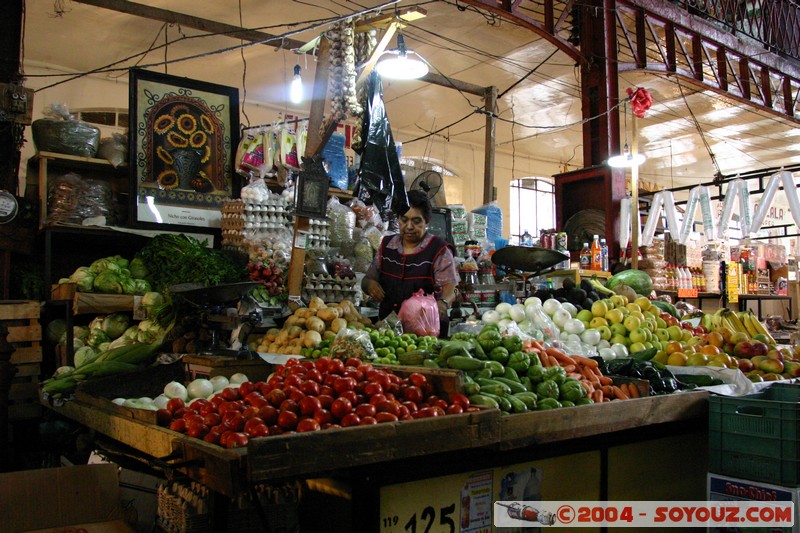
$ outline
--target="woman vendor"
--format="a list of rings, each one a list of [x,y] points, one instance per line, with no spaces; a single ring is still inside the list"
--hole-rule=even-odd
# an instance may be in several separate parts
[[[363,291],[380,303],[379,318],[383,319],[393,311],[399,312],[401,304],[421,288],[427,294],[436,294],[441,324],[447,325],[447,309],[454,300],[458,276],[454,261],[454,250],[446,241],[428,231],[432,209],[426,194],[418,190],[408,191],[408,208],[403,213],[398,213],[400,233],[384,237],[378,251],[361,284]],[[442,326],[442,333],[446,335],[448,331]]]

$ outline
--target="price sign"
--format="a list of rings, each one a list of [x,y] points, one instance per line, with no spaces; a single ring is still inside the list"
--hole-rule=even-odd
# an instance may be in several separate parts
[[[413,482],[391,485],[381,488],[380,495],[381,504],[380,533],[488,533],[492,530],[493,482],[493,471],[475,473],[459,474]]]

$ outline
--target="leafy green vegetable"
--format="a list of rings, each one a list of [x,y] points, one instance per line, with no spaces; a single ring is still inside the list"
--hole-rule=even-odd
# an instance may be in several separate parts
[[[108,294],[122,294],[123,292],[122,278],[120,276],[119,272],[112,269],[102,270],[94,279],[93,286],[94,291],[96,292]]]
[[[247,280],[246,270],[243,264],[238,264],[232,256],[220,250],[209,248],[198,240],[183,234],[159,234],[152,238],[136,255],[144,264],[148,271],[147,279],[155,291],[166,293],[171,286],[183,283],[198,283],[208,286]]]
[[[131,275],[134,279],[145,279],[148,274],[148,270],[142,258],[138,257],[134,257],[134,259],[130,261],[129,267]]]
[[[121,336],[130,325],[130,321],[127,315],[120,313],[114,313],[105,317],[103,321],[103,329],[111,340],[115,339]]]

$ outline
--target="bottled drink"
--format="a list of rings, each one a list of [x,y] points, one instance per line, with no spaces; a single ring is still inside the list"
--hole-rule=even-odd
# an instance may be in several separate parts
[[[592,259],[592,253],[589,247],[589,243],[583,243],[583,247],[580,253],[580,269],[587,270],[591,269]]]
[[[523,246],[531,246],[533,245],[533,241],[532,236],[528,231],[527,229],[526,229],[523,234],[520,238],[520,245]]]
[[[609,249],[605,238],[600,240],[601,248],[601,270],[607,273],[610,269],[609,260]]]
[[[602,270],[602,251],[598,235],[594,235],[590,250],[591,252],[591,263],[590,270]]]

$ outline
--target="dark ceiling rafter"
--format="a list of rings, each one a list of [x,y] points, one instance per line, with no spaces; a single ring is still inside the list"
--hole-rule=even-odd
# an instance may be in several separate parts
[[[176,24],[206,32],[251,42],[259,42],[271,47],[289,51],[298,50],[306,46],[306,42],[227,24],[203,18],[136,3],[125,0],[72,0],[76,2],[171,24]],[[487,89],[486,87],[448,78],[444,76],[428,72],[420,81],[444,87],[451,88],[470,94],[483,97]]]
[[[675,76],[698,89],[711,91],[785,119],[800,123],[800,73],[775,54],[764,54],[764,48],[755,50],[732,35],[678,9],[645,0],[617,0],[618,61],[618,72],[642,71]]]
[[[511,21],[531,30],[567,54],[572,59],[585,67],[587,61],[580,49],[559,34],[567,30],[566,23],[571,14],[575,0],[569,0],[558,2],[551,0],[545,0],[541,3],[519,0],[459,0],[460,3],[472,6],[489,12]],[[535,5],[536,10],[543,10],[538,14],[542,20],[538,20],[525,13],[524,4]]]

